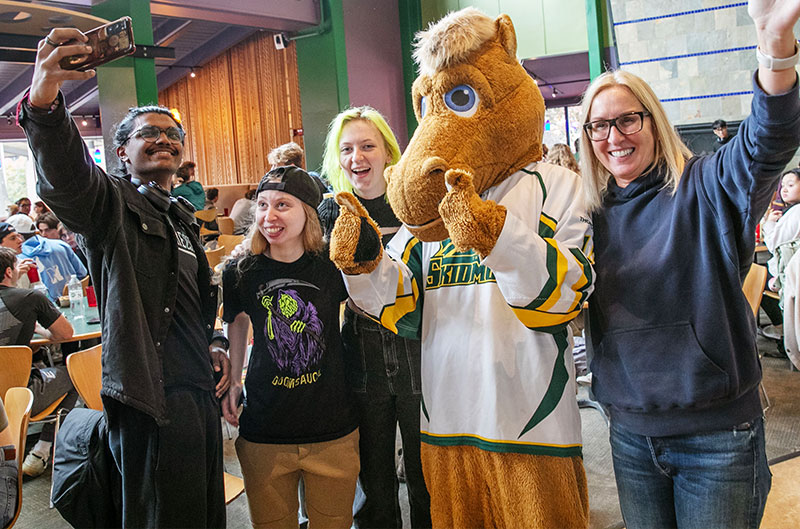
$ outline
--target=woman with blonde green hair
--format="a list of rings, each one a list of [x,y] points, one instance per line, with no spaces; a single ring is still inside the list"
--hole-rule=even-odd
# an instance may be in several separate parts
[[[365,315],[352,301],[348,300],[342,334],[345,346],[345,359],[348,379],[355,394],[359,415],[361,472],[360,481],[367,499],[354,516],[359,528],[402,528],[402,522],[398,496],[398,480],[394,463],[396,431],[398,423],[401,431],[412,528],[431,527],[429,497],[424,481],[420,456],[421,350],[419,341],[399,337]],[[402,225],[392,211],[386,199],[386,182],[383,175],[386,167],[397,163],[401,153],[396,139],[384,117],[375,109],[365,106],[345,110],[334,118],[329,127],[323,160],[323,174],[336,192],[348,191],[355,194],[380,228],[384,247]],[[339,214],[339,206],[333,198],[327,198],[318,208],[324,231],[329,235]]]

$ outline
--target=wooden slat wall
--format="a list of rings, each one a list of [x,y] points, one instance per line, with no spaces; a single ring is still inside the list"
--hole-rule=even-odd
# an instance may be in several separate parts
[[[187,132],[184,159],[196,162],[198,180],[206,186],[258,182],[269,167],[266,157],[272,148],[292,140],[303,146],[302,137],[292,137],[292,129],[302,128],[302,124],[295,44],[279,51],[274,48],[272,34],[258,33],[198,69],[195,78],[186,77],[159,93],[159,102],[164,106],[178,109]]]

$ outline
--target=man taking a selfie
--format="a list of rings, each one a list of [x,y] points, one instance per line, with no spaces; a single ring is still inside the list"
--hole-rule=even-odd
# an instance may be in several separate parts
[[[113,142],[120,162],[119,176],[109,175],[94,164],[67,110],[59,87],[64,81],[89,79],[95,72],[65,71],[58,65],[61,58],[89,52],[84,34],[74,29],[53,29],[39,45],[31,89],[20,105],[19,118],[36,161],[39,195],[68,228],[80,235],[95,286],[102,323],[103,364],[102,393],[108,424],[110,449],[122,477],[122,527],[225,527],[225,512],[221,436],[218,399],[227,390],[229,363],[226,356],[227,340],[212,335],[216,307],[216,292],[190,207],[166,192],[183,156],[184,130],[167,109],[153,106],[133,108],[118,125]],[[223,376],[215,385],[214,369]]]

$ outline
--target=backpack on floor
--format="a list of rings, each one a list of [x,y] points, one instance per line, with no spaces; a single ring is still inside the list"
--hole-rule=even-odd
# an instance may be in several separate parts
[[[121,527],[121,477],[109,449],[106,419],[103,412],[89,409],[75,408],[67,415],[58,432],[53,462],[53,484],[51,500],[63,518],[75,528]]]

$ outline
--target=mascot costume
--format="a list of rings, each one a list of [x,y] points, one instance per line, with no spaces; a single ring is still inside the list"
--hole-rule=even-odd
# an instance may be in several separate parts
[[[422,460],[434,527],[465,527],[585,528],[588,524],[588,504],[568,321],[576,317],[592,287],[590,230],[577,174],[540,162],[545,104],[538,88],[516,58],[516,37],[510,18],[504,14],[494,20],[474,8],[468,8],[449,15],[418,35],[415,57],[421,72],[413,87],[414,109],[420,124],[399,163],[385,171],[388,200],[403,226],[383,253],[377,227],[354,196],[344,192],[336,196],[342,210],[331,236],[331,258],[344,274],[351,298],[384,326],[400,334],[422,339]]]

